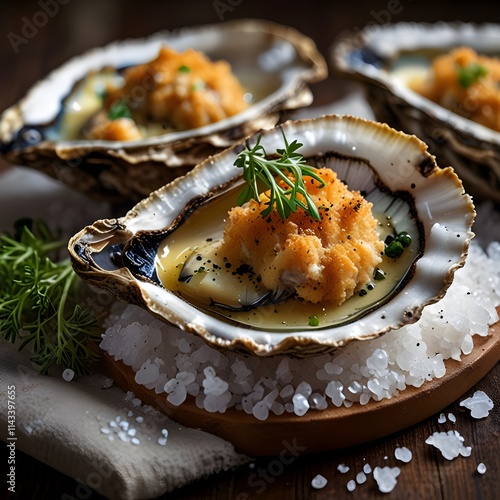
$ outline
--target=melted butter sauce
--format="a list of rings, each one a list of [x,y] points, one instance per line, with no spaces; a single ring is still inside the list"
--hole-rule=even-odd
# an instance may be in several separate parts
[[[285,331],[298,328],[305,329],[339,325],[353,321],[367,312],[382,305],[398,288],[418,254],[419,244],[416,237],[397,260],[384,256],[378,268],[385,273],[385,279],[372,281],[364,286],[361,292],[354,295],[339,306],[312,303],[292,298],[278,304],[260,306],[247,311],[231,311],[215,306],[212,302],[220,302],[237,307],[241,300],[250,302],[253,296],[263,293],[256,276],[251,273],[237,272],[232,264],[225,261],[224,256],[217,252],[222,235],[228,211],[236,204],[236,199],[241,188],[237,187],[195,210],[182,224],[166,237],[160,246],[157,258],[157,270],[159,278],[165,287],[195,306],[211,315],[219,315],[230,321],[242,323],[251,327]],[[388,234],[393,234],[394,228],[384,213],[373,212],[378,222],[379,239],[384,240]],[[195,259],[188,266],[195,270],[189,282],[178,281],[187,259]],[[309,327],[310,316],[316,316],[319,321],[319,326]]]

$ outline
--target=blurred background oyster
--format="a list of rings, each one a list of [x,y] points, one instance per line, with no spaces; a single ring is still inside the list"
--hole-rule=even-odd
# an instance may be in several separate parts
[[[115,202],[136,201],[188,170],[199,161],[257,130],[274,126],[284,111],[311,104],[313,98],[307,84],[326,78],[326,63],[312,40],[293,29],[267,21],[239,20],[154,34],[146,38],[120,41],[90,51],[67,62],[32,87],[25,97],[5,111],[0,120],[1,151],[9,162],[36,168],[93,197]],[[165,57],[168,46],[176,68],[174,76],[160,68]]]
[[[368,100],[378,120],[386,122],[397,128],[416,135],[425,141],[442,166],[452,165],[463,181],[468,191],[479,199],[500,200],[500,135],[498,121],[500,94],[498,89],[499,71],[500,25],[456,22],[441,23],[398,23],[367,27],[358,33],[339,38],[332,46],[332,63],[336,74],[362,82]]]

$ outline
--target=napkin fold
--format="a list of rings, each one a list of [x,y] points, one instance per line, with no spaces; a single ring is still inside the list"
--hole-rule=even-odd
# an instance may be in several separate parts
[[[61,376],[42,376],[32,367],[27,353],[19,352],[6,341],[0,340],[0,438],[8,444],[15,443],[15,447],[75,479],[75,490],[89,493],[89,488],[109,498],[124,499],[142,499],[153,498],[211,474],[233,468],[249,460],[246,456],[237,453],[232,444],[208,433],[182,426],[150,407],[142,405],[139,401],[112,384],[111,380],[97,374],[68,382]],[[15,395],[15,421],[13,435],[7,435],[9,429],[7,415],[8,399]]]

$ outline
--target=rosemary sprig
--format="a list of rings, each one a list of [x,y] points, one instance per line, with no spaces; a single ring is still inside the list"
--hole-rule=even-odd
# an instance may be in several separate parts
[[[44,222],[40,221],[22,220],[17,224],[15,236],[0,235],[0,335],[13,343],[20,339],[19,351],[30,344],[33,354],[32,360],[39,365],[41,373],[46,374],[52,365],[59,365],[65,368],[70,368],[77,374],[85,374],[97,356],[89,346],[89,342],[99,340],[96,318],[91,310],[83,309],[77,304],[79,280],[73,270],[69,259],[55,262],[49,257],[66,245],[65,241],[56,239]]]
[[[247,142],[246,148],[240,153],[234,164],[238,167],[243,168],[243,177],[247,184],[237,198],[237,204],[242,205],[252,199],[259,200],[259,181],[270,193],[267,208],[261,212],[262,217],[267,217],[275,208],[282,219],[288,218],[291,213],[296,212],[299,207],[315,219],[320,220],[321,216],[314,202],[308,193],[304,183],[303,177],[308,176],[320,183],[321,187],[325,185],[323,179],[316,174],[314,167],[307,165],[303,155],[297,152],[303,145],[296,140],[289,144],[284,134],[283,135],[285,145],[284,149],[277,149],[278,158],[270,158],[261,144],[261,136],[252,148]],[[280,185],[279,181],[286,185],[285,189]]]

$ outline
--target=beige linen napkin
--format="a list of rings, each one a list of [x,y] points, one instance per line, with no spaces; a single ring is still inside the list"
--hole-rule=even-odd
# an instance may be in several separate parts
[[[19,352],[2,339],[0,345],[0,438],[8,444],[7,399],[7,388],[15,390],[15,444],[17,448],[78,481],[75,485],[88,493],[89,488],[109,498],[124,499],[136,499],[153,498],[208,475],[235,467],[249,459],[235,452],[231,444],[211,434],[181,426],[149,407],[141,405],[131,394],[111,385],[111,381],[97,374],[68,382],[60,376],[42,376],[31,366],[28,353]]]

